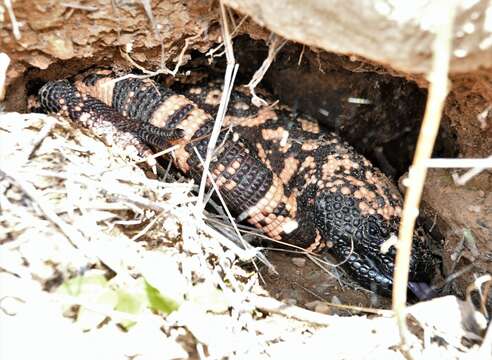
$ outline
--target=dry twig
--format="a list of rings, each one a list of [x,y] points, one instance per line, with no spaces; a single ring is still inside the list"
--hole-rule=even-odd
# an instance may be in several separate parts
[[[267,102],[256,95],[255,90],[256,86],[260,83],[275,58],[277,54],[283,47],[287,42],[287,40],[283,39],[277,35],[272,33],[269,40],[269,46],[268,55],[260,67],[255,73],[249,83],[246,85],[249,89],[252,97],[251,101],[254,105],[258,107],[268,105]]]
[[[492,168],[492,156],[487,157],[489,158],[483,159],[473,159],[475,160],[472,168],[460,176],[453,174],[453,178],[454,182],[458,185],[463,186],[470,180],[488,168]],[[478,164],[474,163],[478,161]]]
[[[18,41],[21,39],[20,26],[19,22],[16,19],[16,18],[11,0],[4,0],[4,4],[6,8],[9,15],[12,27],[12,32],[14,36],[14,38]]]
[[[307,322],[313,324],[328,326],[334,321],[331,316],[315,312],[292,305],[288,305],[272,298],[271,298],[250,294],[249,297],[250,302],[258,309],[271,313],[280,314],[284,316]]]
[[[202,34],[196,34],[196,35],[189,37],[185,39],[185,43],[179,54],[178,59],[173,70],[167,68],[164,63],[164,53],[161,54],[161,65],[159,69],[155,71],[152,71],[147,69],[133,60],[129,54],[131,48],[129,45],[124,52],[121,48],[120,51],[121,55],[134,67],[138,69],[144,73],[144,75],[140,75],[130,74],[124,75],[113,80],[115,82],[129,78],[147,78],[156,76],[162,74],[176,76],[180,68],[184,62],[184,56],[188,48],[192,41],[200,37]]]
[[[67,8],[86,11],[92,12],[98,10],[98,8],[94,6],[85,5],[72,3],[61,3],[60,5],[65,7]]]
[[[204,197],[207,173],[218,138],[221,131],[225,115],[228,105],[236,74],[237,74],[238,66],[235,62],[228,22],[226,16],[225,7],[222,2],[220,3],[221,13],[223,38],[224,40],[226,52],[227,62],[226,72],[224,78],[224,85],[221,99],[214,125],[207,147],[206,157],[204,163],[204,168],[201,180],[197,205],[200,213],[203,211],[204,205],[203,201]]]
[[[331,316],[309,310],[293,305],[288,305],[272,298],[250,294],[248,298],[251,303],[260,310],[283,315],[284,316],[294,318],[301,321],[319,325],[328,325],[333,324],[333,319]],[[361,313],[366,313],[377,314],[382,316],[389,317],[393,315],[392,310],[385,310],[346,305],[329,303],[330,302],[322,302],[330,307],[349,310]]]
[[[221,42],[218,46],[215,47],[210,49],[205,55],[210,58],[210,63],[214,57],[218,57],[223,55],[226,51],[223,51],[218,54],[215,54],[224,47],[225,42]],[[231,34],[231,39],[235,37],[237,34],[240,28],[245,21],[248,17],[248,15],[245,15],[239,22],[235,27]]]
[[[6,82],[7,70],[10,63],[10,57],[5,53],[0,53],[0,101],[3,101],[5,97],[6,93]]]
[[[479,168],[483,170],[492,167],[492,156],[485,158],[436,158],[428,159],[424,162],[427,168]]]
[[[432,71],[429,75],[430,85],[425,114],[419,136],[413,162],[409,172],[409,186],[405,196],[402,220],[400,225],[394,276],[393,297],[393,307],[401,336],[402,350],[405,355],[410,356],[409,349],[409,342],[410,336],[406,323],[406,310],[405,306],[407,297],[408,273],[413,233],[416,219],[418,215],[419,204],[427,171],[426,162],[431,156],[434,144],[438,131],[443,107],[448,91],[448,73],[451,50],[452,32],[456,5],[454,1],[450,3],[443,2],[441,7],[443,12],[440,23],[436,25],[436,33],[434,44]]]

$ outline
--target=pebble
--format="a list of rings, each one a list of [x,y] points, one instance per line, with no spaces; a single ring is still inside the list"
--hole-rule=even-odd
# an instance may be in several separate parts
[[[321,302],[315,306],[314,311],[318,313],[327,314],[331,314],[332,310],[330,306],[325,303]]]
[[[306,263],[306,259],[303,257],[296,257],[292,259],[292,262],[295,266],[300,267],[304,267]]]
[[[305,304],[305,307],[310,310],[314,310],[317,305],[323,302],[319,301],[320,300],[314,300],[316,301],[312,301]]]
[[[468,208],[468,210],[472,212],[479,213],[481,212],[481,207],[478,205],[470,205]]]
[[[283,302],[289,305],[295,305],[297,304],[297,300],[293,298],[288,298],[284,300],[283,301]]]
[[[338,297],[337,296],[333,296],[331,300],[331,303],[336,304],[342,304],[342,303]]]

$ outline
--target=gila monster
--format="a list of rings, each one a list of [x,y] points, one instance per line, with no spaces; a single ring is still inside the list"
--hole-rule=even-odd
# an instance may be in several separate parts
[[[394,184],[379,170],[335,134],[322,129],[315,120],[295,114],[285,106],[279,105],[258,108],[252,105],[249,96],[239,89],[232,92],[224,127],[232,126],[232,133],[222,130],[210,167],[210,171],[229,209],[241,220],[246,219],[272,239],[297,246],[319,254],[329,253],[339,261],[343,269],[362,286],[387,296],[391,293],[393,272],[396,249],[392,245],[386,253],[381,252],[381,245],[398,231],[402,206],[402,197]],[[146,143],[159,148],[180,142],[174,157],[176,167],[198,182],[202,175],[202,166],[194,147],[204,159],[214,122],[222,91],[219,83],[214,82],[185,89],[180,94],[149,79],[127,78],[114,82],[116,75],[109,70],[97,70],[78,76],[73,84],[66,80],[47,82],[39,92],[39,99],[45,111],[64,115],[86,126],[110,123],[130,137],[138,153],[148,151]],[[415,233],[410,264],[409,294],[421,299],[433,272],[433,261],[427,242]]]

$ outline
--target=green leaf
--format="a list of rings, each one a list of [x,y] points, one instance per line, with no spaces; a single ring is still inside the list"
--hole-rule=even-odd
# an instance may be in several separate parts
[[[94,273],[89,273],[66,280],[57,290],[57,292],[78,298],[87,303],[97,305],[112,311],[119,301],[116,292],[110,286],[104,275],[99,272]],[[76,323],[84,330],[89,330],[98,326],[107,317],[102,313],[93,311],[81,305],[76,314]],[[65,310],[70,307],[67,306]]]
[[[141,313],[145,305],[146,300],[144,296],[139,294],[135,294],[127,292],[121,289],[117,289],[116,291],[118,298],[118,302],[115,308],[116,311],[124,312],[135,315]],[[120,325],[127,329],[135,325],[135,322],[130,320],[120,322]]]
[[[85,330],[89,330],[94,328],[98,326],[106,317],[106,315],[102,313],[93,311],[82,306],[81,306],[77,314],[77,322],[81,328]],[[108,287],[100,293],[93,299],[91,299],[91,302],[98,305],[108,309],[114,309],[118,301],[118,297],[115,291]]]
[[[115,309],[119,311],[124,312],[131,314],[136,314],[140,313],[144,306],[145,299],[138,295],[127,292],[119,288],[117,291],[118,298],[118,302]]]
[[[145,282],[145,291],[150,307],[154,310],[161,311],[166,314],[168,314],[178,309],[179,307],[178,303],[171,299],[162,295],[159,290],[155,288],[146,281]]]
[[[57,291],[61,293],[76,297],[84,295],[88,295],[104,288],[108,287],[108,283],[105,277],[101,274],[89,274],[91,275],[84,274],[86,275],[77,276],[71,279],[66,280],[58,289]]]

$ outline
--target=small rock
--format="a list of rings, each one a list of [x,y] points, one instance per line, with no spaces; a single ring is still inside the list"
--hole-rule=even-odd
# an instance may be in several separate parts
[[[314,311],[319,313],[326,314],[331,314],[331,307],[325,303],[321,302],[315,306]]]
[[[481,207],[478,205],[470,205],[468,208],[468,210],[476,213],[480,213],[481,211]]]
[[[289,305],[295,305],[297,304],[297,300],[293,298],[288,298],[283,301],[283,302]]]
[[[305,307],[310,310],[314,310],[318,304],[322,303],[322,302],[318,300],[314,300],[316,301],[309,302],[305,304]]]
[[[331,303],[336,304],[342,304],[340,300],[337,296],[333,296],[331,300]]]
[[[292,263],[298,267],[304,267],[306,263],[306,259],[302,257],[296,257],[292,259]]]

